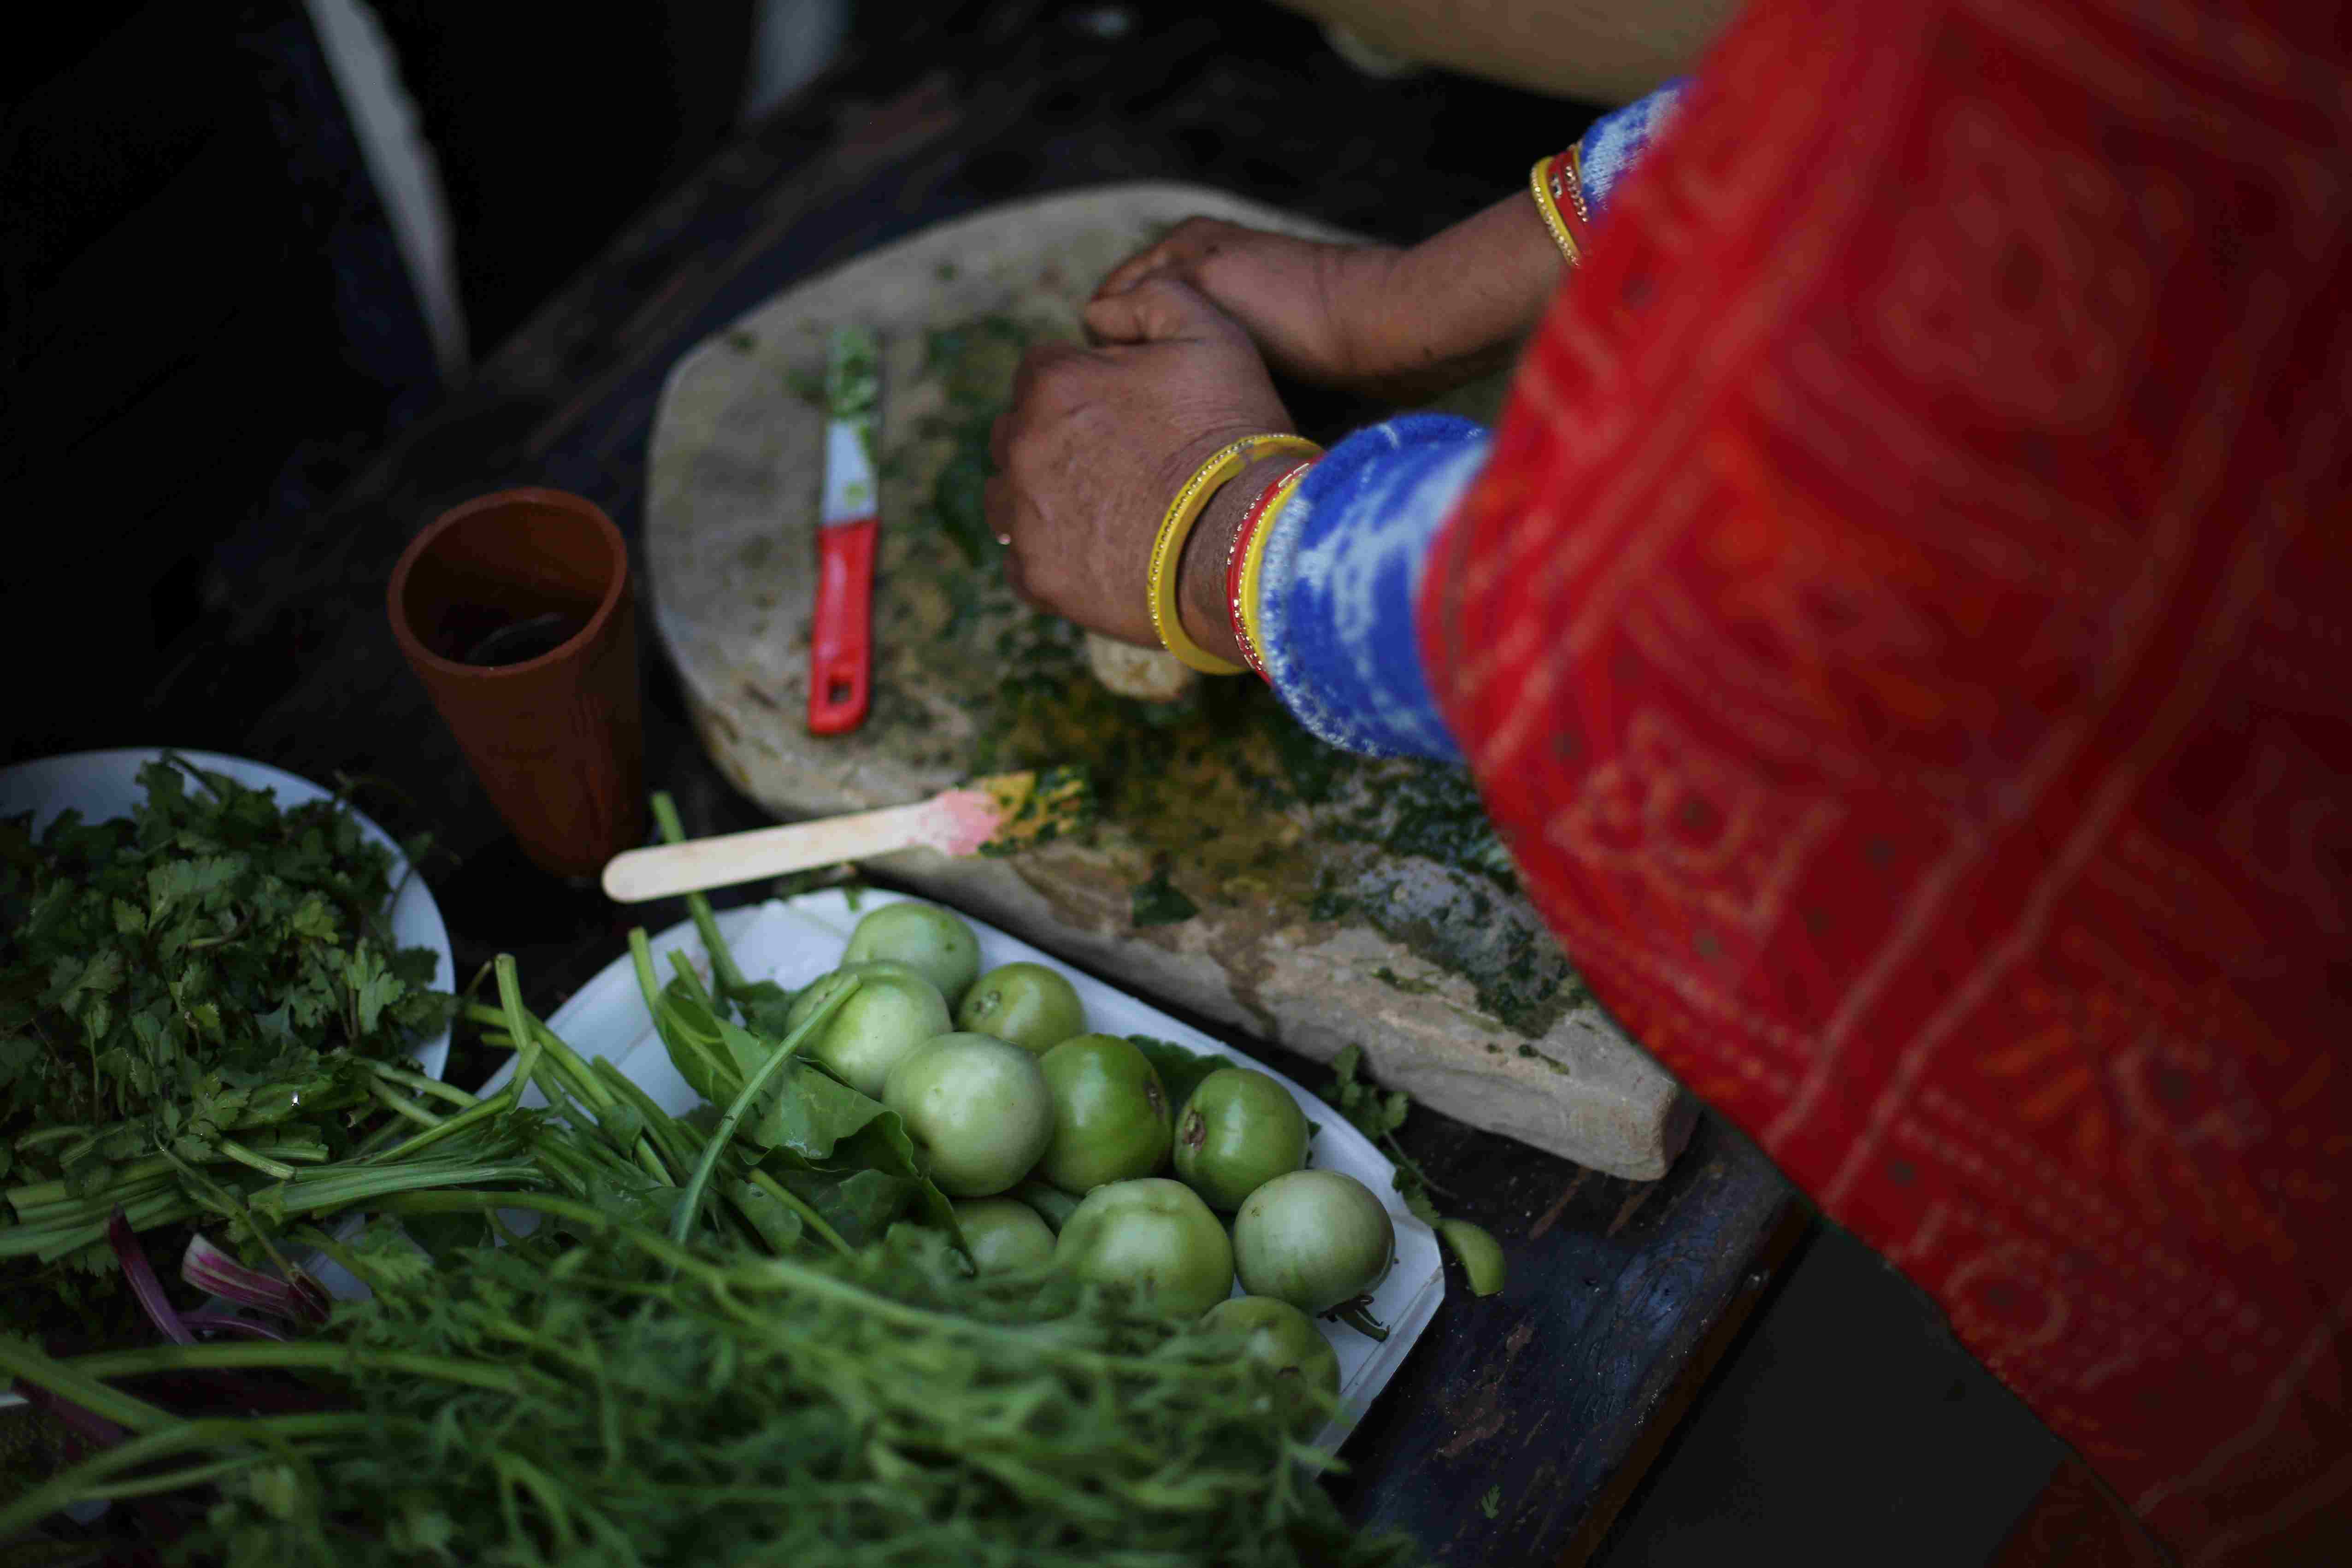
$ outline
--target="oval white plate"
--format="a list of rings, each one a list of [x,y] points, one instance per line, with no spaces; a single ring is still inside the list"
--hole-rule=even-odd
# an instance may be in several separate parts
[[[982,970],[1021,960],[1047,964],[1068,977],[1080,997],[1091,1030],[1117,1035],[1145,1034],[1268,1072],[1291,1093],[1316,1128],[1309,1163],[1355,1175],[1387,1204],[1396,1232],[1395,1265],[1372,1296],[1371,1313],[1390,1329],[1388,1340],[1378,1342],[1342,1325],[1318,1321],[1339,1359],[1341,1411],[1318,1436],[1319,1446],[1336,1451],[1433,1317],[1445,1289],[1434,1233],[1404,1209],[1392,1186],[1395,1166],[1331,1106],[1277,1072],[1122,993],[981,921],[964,917],[978,939]],[[719,913],[720,929],[746,977],[799,989],[835,966],[861,915],[906,896],[870,889],[860,893],[855,910],[843,890],[830,889]],[[625,952],[593,978],[548,1019],[551,1027],[583,1056],[606,1058],[666,1110],[682,1114],[701,1101],[677,1072],[651,1024],[630,958]],[[667,952],[681,949],[707,981],[709,973],[694,926],[684,921],[652,939],[658,973],[668,975]],[[485,1096],[501,1086],[511,1074],[511,1062],[482,1087]],[[533,1089],[525,1102],[545,1103]]]
[[[163,748],[98,751],[61,755],[0,768],[0,817],[33,812],[36,835],[62,810],[78,809],[87,823],[129,816],[145,797],[136,777],[140,767],[163,757]],[[454,990],[454,960],[443,918],[421,876],[414,875],[397,843],[379,826],[353,807],[351,813],[364,835],[391,852],[390,880],[395,890],[391,913],[392,932],[397,947],[428,947],[437,955],[433,988]],[[271,791],[281,810],[333,795],[331,790],[273,766],[217,753],[182,750],[174,753],[198,768],[223,773],[246,786]],[[446,1029],[412,1053],[423,1071],[438,1079],[446,1066],[451,1037]]]

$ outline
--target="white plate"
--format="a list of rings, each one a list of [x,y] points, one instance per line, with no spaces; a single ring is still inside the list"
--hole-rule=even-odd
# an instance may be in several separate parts
[[[1309,1163],[1355,1176],[1389,1205],[1397,1240],[1395,1265],[1372,1296],[1371,1311],[1391,1331],[1378,1342],[1344,1326],[1318,1321],[1339,1359],[1341,1411],[1318,1436],[1320,1445],[1336,1451],[1433,1317],[1445,1287],[1434,1233],[1403,1208],[1392,1187],[1395,1166],[1329,1105],[1291,1080],[1194,1029],[984,923],[964,917],[978,938],[982,970],[1018,961],[1045,963],[1066,974],[1077,991],[1091,1030],[1116,1035],[1142,1034],[1267,1071],[1291,1093],[1316,1128]],[[904,895],[863,890],[854,910],[846,893],[835,889],[720,912],[719,927],[746,977],[799,989],[835,966],[860,916]],[[630,958],[624,953],[592,979],[547,1021],[552,1029],[583,1056],[606,1058],[667,1110],[683,1114],[701,1100],[677,1073],[651,1023]],[[707,981],[709,969],[693,925],[684,921],[652,939],[658,974],[669,974],[667,952],[682,949]],[[506,1082],[511,1061],[480,1091],[487,1094]],[[535,1089],[526,1093],[527,1103],[544,1103]]]
[[[79,810],[87,823],[129,816],[146,798],[136,776],[141,766],[162,758],[162,748],[98,751],[62,755],[0,768],[0,817],[33,812],[36,835],[58,814],[68,808]],[[390,922],[396,947],[429,947],[436,955],[433,989],[454,990],[454,963],[445,922],[421,876],[414,875],[396,841],[364,814],[351,812],[364,835],[391,852],[390,882],[395,890]],[[332,796],[332,792],[283,770],[244,759],[198,751],[174,752],[194,766],[226,775],[245,786],[270,791],[281,810]],[[451,1035],[446,1029],[412,1053],[423,1071],[438,1079],[446,1066]]]

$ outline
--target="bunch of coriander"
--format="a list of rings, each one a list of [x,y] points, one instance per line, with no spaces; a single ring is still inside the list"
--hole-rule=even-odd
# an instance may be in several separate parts
[[[385,1120],[375,1086],[453,1014],[455,998],[429,989],[435,954],[394,946],[388,926],[392,858],[336,801],[280,809],[268,794],[172,758],[140,770],[146,798],[131,817],[92,824],[68,811],[35,837],[26,817],[0,820],[0,1302],[11,1322],[72,1326],[90,1338],[117,1278],[104,1227],[118,1206],[139,1231],[175,1226],[203,1211],[206,1190],[290,1177],[352,1153],[367,1120]]]

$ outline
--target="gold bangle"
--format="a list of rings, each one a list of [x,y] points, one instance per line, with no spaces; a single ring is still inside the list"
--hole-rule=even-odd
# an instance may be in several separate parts
[[[1207,674],[1232,675],[1244,673],[1244,668],[1215,658],[1198,646],[1182,628],[1177,597],[1179,566],[1184,542],[1216,489],[1258,457],[1288,449],[1320,454],[1317,445],[1295,435],[1268,434],[1244,437],[1213,453],[1181,489],[1164,514],[1152,549],[1148,584],[1150,608],[1156,634],[1168,652],[1187,667]]]
[[[1580,142],[1571,147],[1566,155],[1567,165],[1563,178],[1579,221],[1590,230],[1591,219],[1582,185]]]
[[[1569,265],[1572,268],[1580,264],[1580,256],[1578,247],[1559,210],[1550,188],[1549,167],[1553,160],[1548,157],[1536,162],[1530,172],[1529,185],[1540,216]]]
[[[1255,652],[1260,673],[1270,679],[1265,668],[1265,648],[1258,610],[1262,593],[1262,575],[1268,543],[1282,511],[1312,464],[1301,464],[1279,480],[1277,491],[1262,513],[1244,554],[1238,596],[1244,637],[1250,649]]]

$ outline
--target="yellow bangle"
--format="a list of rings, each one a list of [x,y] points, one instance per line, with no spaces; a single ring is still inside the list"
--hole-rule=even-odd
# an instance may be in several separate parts
[[[1539,159],[1533,166],[1529,177],[1529,185],[1540,216],[1570,268],[1580,265],[1580,253],[1555,203],[1550,188],[1549,171],[1553,158]]]
[[[1262,668],[1265,661],[1265,647],[1259,615],[1263,570],[1268,544],[1280,514],[1311,465],[1301,465],[1279,481],[1279,488],[1261,515],[1244,552],[1238,595],[1244,634]]]
[[[1216,489],[1257,458],[1283,451],[1321,452],[1317,445],[1295,435],[1267,434],[1243,438],[1210,456],[1179,491],[1160,521],[1150,564],[1148,589],[1153,626],[1166,650],[1186,667],[1207,674],[1230,675],[1244,673],[1242,667],[1219,659],[1198,646],[1182,628],[1177,597],[1179,563],[1186,540]]]

